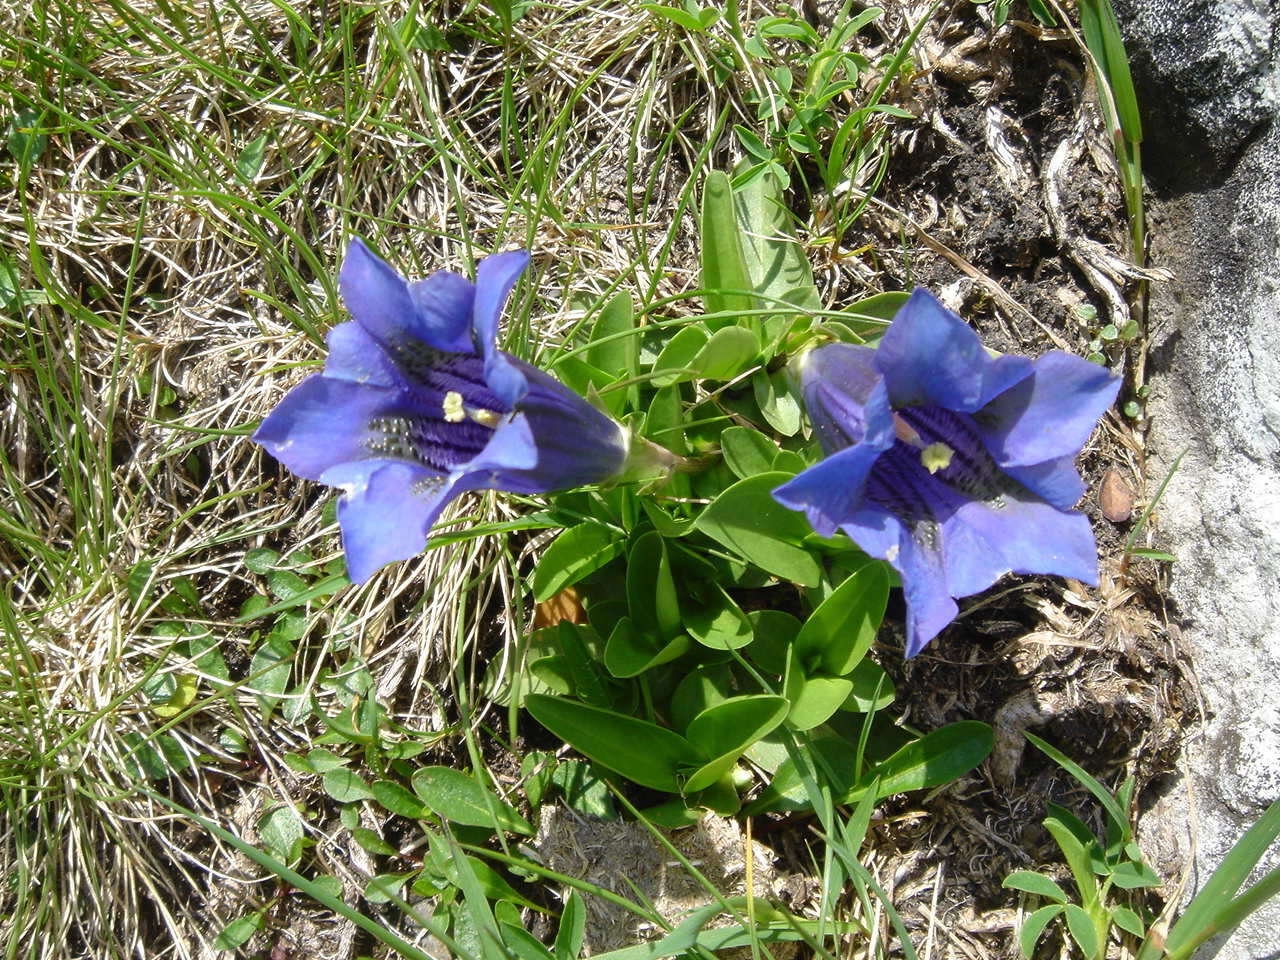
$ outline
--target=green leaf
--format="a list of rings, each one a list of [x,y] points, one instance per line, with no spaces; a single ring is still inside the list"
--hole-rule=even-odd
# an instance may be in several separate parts
[[[855,332],[862,334],[880,334],[893,319],[909,298],[908,292],[893,291],[882,293],[857,301],[842,309],[842,313],[850,318],[850,324]]]
[[[1133,548],[1125,552],[1131,557],[1134,557],[1172,563],[1177,561],[1177,557],[1173,554],[1155,549],[1147,548]]]
[[[1043,0],[1027,0],[1029,8],[1035,18],[1044,26],[1049,27],[1053,27],[1057,26],[1057,22],[1049,8]]]
[[[680,680],[671,696],[668,711],[672,727],[678,730],[686,730],[694,718],[709,707],[728,700],[735,694],[732,673],[727,664],[704,663],[691,670]]]
[[[1066,903],[1068,899],[1067,895],[1060,885],[1049,877],[1039,873],[1023,870],[1011,873],[1003,880],[1002,887],[1010,889],[1014,889],[1033,894],[1058,903]]]
[[[344,803],[354,802],[362,800],[373,799],[373,794],[363,779],[353,771],[343,768],[336,768],[325,772],[322,782],[325,792],[336,801]]]
[[[225,926],[214,939],[213,944],[214,949],[218,951],[231,951],[236,950],[244,944],[256,933],[264,927],[265,908],[231,921]]]
[[[718,496],[701,514],[695,524],[695,528],[772,574],[814,588],[821,580],[821,568],[813,555],[799,544],[811,531],[802,514],[784,508],[772,498],[771,491],[791,478],[789,474],[770,472],[738,481]]]
[[[533,576],[534,602],[544,602],[565,588],[579,581],[609,563],[624,551],[626,544],[611,530],[602,524],[587,522],[564,530],[546,549],[538,563]]]
[[[132,604],[138,607],[149,594],[154,584],[153,580],[154,564],[146,560],[137,562],[130,570],[126,579],[126,589]]]
[[[408,880],[409,874],[382,874],[372,877],[366,885],[362,895],[369,903],[378,904],[387,903],[399,896],[402,889]]]
[[[1116,118],[1126,140],[1132,144],[1140,143],[1143,138],[1137,99],[1119,25],[1110,0],[1080,0],[1079,13],[1086,44],[1096,61],[1114,99]]]
[[[375,855],[394,856],[399,852],[373,830],[362,827],[355,827],[350,832],[353,840],[365,851]]]
[[[736,325],[738,315],[756,308],[755,298],[749,294],[753,287],[745,262],[730,180],[724,172],[714,171],[708,174],[704,183],[701,224],[702,284],[705,308],[708,314],[721,314],[707,319],[706,324],[714,330]]]
[[[551,781],[560,790],[567,805],[579,813],[602,820],[618,820],[618,814],[608,784],[594,764],[576,760],[558,762]]]
[[[685,783],[685,793],[692,793],[710,786],[728,772],[746,749],[778,726],[787,715],[788,704],[785,698],[771,695],[746,695],[725,700],[702,711],[690,723],[686,734],[688,742],[709,761],[698,769]]]
[[[785,370],[779,370],[772,373],[762,369],[754,374],[751,381],[754,397],[766,421],[782,436],[793,436],[799,432],[802,420],[802,413],[800,405],[787,387]]]
[[[695,378],[697,374],[693,361],[709,340],[708,334],[698,325],[691,325],[682,328],[666,343],[653,364],[651,381],[654,386],[660,388]]]
[[[187,652],[197,669],[208,676],[224,682],[229,682],[230,674],[217,640],[210,636],[192,637],[187,643]],[[222,689],[219,685],[215,684],[215,688]]]
[[[48,137],[42,130],[43,114],[30,109],[23,109],[16,112],[11,121],[7,138],[8,151],[21,164],[29,164],[39,160],[47,146]]]
[[[571,892],[563,908],[554,944],[555,960],[578,960],[581,952],[585,933],[586,910],[580,894],[576,890]]]
[[[1114,886],[1124,889],[1136,889],[1160,887],[1162,883],[1161,879],[1148,865],[1140,862],[1127,862],[1119,864],[1111,871],[1110,877]]]
[[[1119,928],[1140,939],[1144,937],[1146,932],[1144,924],[1138,914],[1130,908],[1118,904],[1110,910],[1111,921]]]
[[[680,26],[691,32],[698,33],[705,32],[705,28],[700,17],[684,10],[655,3],[641,3],[640,8]]]
[[[640,811],[643,820],[661,828],[674,830],[694,825],[700,821],[705,814],[705,808],[698,804],[692,805],[684,798],[678,797],[646,808]]]
[[[731,426],[723,431],[720,438],[722,454],[727,465],[741,480],[770,471],[775,457],[779,451],[775,443],[759,431],[741,426]]]
[[[556,375],[564,384],[574,391],[585,396],[590,394],[593,390],[600,391],[614,382],[618,377],[594,366],[576,354],[567,354],[558,358],[554,363],[553,368]],[[611,415],[619,416],[626,401],[626,393],[622,391],[611,391],[601,395],[600,399]]]
[[[882,709],[892,704],[896,696],[896,690],[893,682],[879,665],[868,659],[863,659],[847,677],[854,686],[841,709],[862,712],[871,712]]]
[[[612,676],[622,679],[634,677],[654,667],[678,658],[688,651],[691,643],[687,635],[679,634],[663,645],[655,645],[650,637],[638,633],[629,617],[624,617],[617,622],[606,644],[604,662],[606,668]]]
[[[152,711],[159,719],[170,719],[179,715],[191,705],[196,699],[198,692],[199,681],[193,674],[184,674],[170,675],[175,681],[175,686],[170,695],[163,702],[152,707]]]
[[[773,153],[760,137],[748,128],[740,124],[733,124],[733,132],[743,147],[747,154],[759,161],[766,163],[773,159]]]
[[[1019,932],[1019,947],[1023,956],[1029,960],[1033,957],[1035,947],[1048,924],[1063,912],[1062,904],[1053,904],[1041,908],[1030,914],[1024,922]]]
[[[736,326],[726,326],[716,331],[693,359],[693,368],[705,379],[723,381],[733,379],[755,362],[761,348],[756,335],[751,330]]]
[[[723,650],[741,648],[752,641],[752,624],[738,605],[719,584],[712,584],[709,589],[711,594],[709,599],[700,603],[689,600],[684,617],[684,626],[692,637],[705,647]]]
[[[644,512],[659,534],[667,539],[676,539],[684,536],[693,530],[694,517],[675,517],[661,506],[646,497],[640,500],[640,504]]]
[[[786,205],[780,180],[770,169],[766,168],[733,191],[739,224],[743,258],[752,289],[761,295],[764,307],[783,310],[781,303],[790,304],[800,311],[814,311],[823,307],[813,279],[811,268],[803,249],[793,235],[791,227],[792,217]],[[766,149],[760,160],[771,160],[771,152]]]
[[[305,759],[313,772],[323,774],[331,770],[343,767],[350,761],[322,747],[310,749]]]
[[[246,611],[237,618],[237,622],[244,622],[304,605],[313,599],[333,594],[351,584],[347,577],[339,574],[327,577],[299,593],[295,593],[275,604],[263,607],[256,607],[250,612]],[[274,591],[273,582],[284,590],[297,585],[292,579],[287,580],[272,581],[269,577],[269,585]],[[274,573],[291,573],[288,571],[277,571]]]
[[[1070,934],[1086,958],[1097,958],[1101,947],[1097,931],[1089,914],[1081,906],[1074,904],[1066,904],[1063,909]]]
[[[781,676],[785,674],[788,652],[802,625],[800,621],[786,612],[766,609],[751,612],[747,617],[751,621],[754,640],[748,649],[748,657],[765,672]]]
[[[960,721],[943,727],[907,744],[864,776],[859,787],[844,798],[844,802],[852,802],[871,781],[878,778],[880,797],[887,797],[901,792],[935,786],[956,780],[978,766],[990,754],[994,741],[992,727],[977,721]]]
[[[502,830],[528,835],[534,833],[531,825],[508,804],[472,777],[461,771],[443,766],[431,766],[418,769],[411,778],[412,791],[433,811],[442,818],[458,824]]]
[[[564,661],[574,694],[582,700],[600,705],[611,702],[613,698],[607,686],[607,680],[600,666],[601,648],[596,633],[590,628],[561,621],[554,629],[552,634],[564,653]]]
[[[684,632],[678,596],[664,539],[653,530],[635,539],[628,556],[626,579],[626,595],[631,618],[638,632],[658,643],[664,644]]]
[[[411,819],[425,819],[431,816],[431,811],[412,793],[400,784],[394,781],[384,779],[373,782],[370,788],[374,798],[379,804],[392,813]]]
[[[787,718],[789,726],[797,730],[809,730],[826,721],[844,704],[852,689],[852,681],[845,678],[819,675],[809,676],[798,662],[793,659],[786,675],[784,689],[791,708]]]
[[[274,569],[269,572],[267,579],[268,588],[278,601],[290,601],[307,591],[307,581],[294,571],[288,570]]]
[[[720,777],[695,794],[698,804],[721,816],[734,816],[739,812],[742,806],[741,800],[734,782],[733,772],[731,768]],[[695,776],[699,776],[702,770],[695,772]]]
[[[884,564],[870,560],[844,580],[813,612],[805,622],[795,642],[796,653],[808,672],[839,676],[850,673],[865,656],[880,626],[887,603],[889,583]]]
[[[524,928],[513,923],[499,922],[502,944],[506,949],[500,954],[494,955],[509,957],[515,960],[556,960],[551,951]]]
[[[583,754],[640,785],[672,793],[679,792],[678,769],[701,762],[699,756],[686,739],[665,728],[632,717],[565,699],[543,695],[529,695],[525,706],[539,723]]]
[[[684,433],[684,411],[679,385],[673,385],[658,390],[651,400],[642,431],[643,435],[674,453],[686,456],[689,452]]]
[[[269,717],[287,688],[295,652],[293,643],[283,637],[273,633],[267,637],[254,653],[250,663],[251,688],[257,695],[257,700],[264,718]]]
[[[240,154],[237,160],[237,172],[247,182],[252,183],[259,175],[263,167],[268,136],[265,132],[247,144]]]
[[[639,358],[639,336],[634,323],[633,303],[629,292],[623,291],[614,296],[606,305],[592,328],[590,345],[587,350],[586,359],[592,365],[618,379],[634,376],[638,372]]]
[[[296,810],[290,805],[285,804],[269,811],[259,820],[258,828],[260,837],[266,849],[282,862],[290,866],[296,865],[301,855],[303,835],[303,824]]]
[[[1086,846],[1063,821],[1055,817],[1048,817],[1042,822],[1062,851],[1076,884],[1079,897],[1085,905],[1092,906],[1098,900],[1098,890],[1093,868],[1093,864]]]
[[[789,755],[778,767],[770,785],[743,811],[748,814],[770,811],[796,811],[810,808],[809,798],[803,780]],[[818,764],[819,770],[826,771],[835,778],[831,783],[833,794],[839,797],[848,793],[856,779],[856,763],[855,752],[850,743],[840,737],[820,737],[809,740],[808,749],[821,755],[822,763]]]

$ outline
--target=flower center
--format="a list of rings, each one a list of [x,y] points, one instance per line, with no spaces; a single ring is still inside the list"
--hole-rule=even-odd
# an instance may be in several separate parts
[[[396,363],[410,382],[395,410],[371,420],[366,446],[374,456],[413,461],[445,473],[474,458],[485,446],[508,410],[489,388],[484,378],[483,359],[476,355],[449,353],[416,342],[396,345]]]
[[[905,521],[922,529],[945,518],[964,501],[981,501],[997,509],[1005,505],[1007,495],[1017,490],[1015,482],[999,468],[987,450],[971,418],[939,407],[912,407],[894,412],[895,444],[880,456],[868,480],[867,497]]]

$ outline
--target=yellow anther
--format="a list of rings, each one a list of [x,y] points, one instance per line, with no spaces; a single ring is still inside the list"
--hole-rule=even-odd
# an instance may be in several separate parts
[[[443,415],[446,422],[455,423],[463,421],[467,415],[461,394],[455,391],[448,391],[443,398]]]
[[[501,419],[501,414],[497,412],[481,408],[467,408],[466,412],[466,416],[475,422],[492,429],[497,427]]]
[[[954,450],[945,443],[937,442],[929,445],[922,450],[920,456],[922,465],[932,474],[947,468],[950,464],[954,455]]]

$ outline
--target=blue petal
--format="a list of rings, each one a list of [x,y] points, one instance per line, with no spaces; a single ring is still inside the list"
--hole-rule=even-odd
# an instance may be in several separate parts
[[[475,349],[472,338],[472,312],[476,294],[476,288],[464,277],[448,271],[439,271],[426,278],[408,285],[410,296],[416,308],[418,324],[414,328],[414,334],[437,349],[458,353],[474,353]]]
[[[1095,540],[1088,519],[1082,514],[1060,510],[1039,500],[1007,497],[998,505],[974,501],[963,505],[942,525],[949,586],[954,596],[966,596],[984,590],[1005,573],[1055,575],[1074,578],[1094,585],[1097,581],[1097,553]]]
[[[1025,467],[1005,467],[1004,472],[1044,500],[1054,506],[1064,510],[1072,508],[1082,497],[1086,489],[1075,466],[1073,455],[1060,458]]]
[[[405,381],[399,370],[379,343],[359,323],[347,322],[338,325],[331,330],[327,338],[329,350],[324,369],[326,377],[382,387],[402,387]]]
[[[876,361],[886,380],[894,409],[920,405],[940,406],[954,411],[969,412],[976,411],[993,392],[1009,386],[1030,374],[1031,367],[1026,358],[1010,357],[993,358],[984,350],[976,333],[923,288],[917,288],[897,314],[876,351]]]
[[[419,466],[401,461],[367,460],[334,466],[320,478],[323,483],[343,489],[337,510],[350,579],[356,584],[365,583],[381,566],[416,555],[424,549],[429,530],[447,504],[461,489],[448,478],[438,476]]]
[[[476,479],[478,488],[500,487],[509,490],[513,488],[501,485],[502,475],[509,471],[526,471],[535,468],[539,461],[539,449],[530,430],[527,418],[520,413],[507,418],[496,427],[489,442],[477,456],[458,469],[479,475],[486,473],[492,474],[489,480]]]
[[[343,300],[348,310],[358,323],[383,344],[392,344],[403,338],[406,332],[414,327],[416,311],[405,281],[387,264],[371,252],[361,240],[356,238],[351,243],[339,274],[339,284]]]
[[[985,365],[981,398],[979,402],[980,407],[988,403],[997,396],[1031,376],[1034,371],[1034,363],[1029,357],[1005,354],[989,360]]]
[[[606,481],[616,477],[626,466],[629,443],[625,430],[554,378],[513,357],[505,358],[526,379],[530,388],[513,416],[500,423],[485,450],[462,468],[473,474],[476,486],[526,494],[556,491]]]
[[[336,379],[319,374],[306,379],[289,393],[264,420],[252,438],[294,473],[307,479],[318,480],[329,467],[367,457],[368,425],[372,418],[387,414],[399,397],[398,391]]]
[[[975,415],[988,447],[1002,466],[1026,466],[1077,454],[1088,439],[1099,419],[1115,400],[1121,380],[1103,367],[1063,352],[1055,351],[1035,360],[1033,375],[997,396]]]
[[[476,289],[464,277],[442,270],[425,279],[410,285],[391,267],[375,255],[357,238],[352,241],[339,275],[339,284],[347,309],[361,326],[392,353],[405,345],[422,344],[439,351],[470,353],[474,351],[471,338],[471,317]]]
[[[899,554],[891,563],[900,572],[907,608],[906,629],[907,637],[905,655],[910,658],[918,654],[958,614],[958,607],[948,590],[948,584],[942,555],[936,547],[909,534],[901,537]]]
[[[489,386],[508,408],[515,406],[527,389],[525,378],[497,348],[497,334],[500,316],[508,296],[517,279],[530,261],[526,251],[510,251],[487,257],[478,264],[472,328],[476,347],[481,351],[485,361],[485,376]]]
[[[832,537],[837,528],[849,523],[863,506],[866,480],[882,451],[880,447],[866,443],[848,447],[825,458],[772,491],[773,499],[791,510],[803,511],[809,523],[820,536]],[[871,552],[854,534],[849,533],[864,549]]]
[[[892,444],[893,426],[887,389],[875,361],[875,351],[868,348],[844,344],[832,344],[813,350],[800,359],[800,374],[805,404],[824,452],[831,454],[848,446],[866,441],[882,449]]]
[[[910,526],[881,506],[870,502],[841,524],[841,528],[868,555],[888,561],[900,573],[907,607],[907,657],[913,657],[956,616],[958,609],[950,593],[942,547],[938,537],[941,532],[936,524]]]
[[[841,528],[862,550],[870,556],[886,560],[900,552],[900,543],[903,537],[908,535],[906,526],[893,514],[876,504],[868,502],[842,523]]]

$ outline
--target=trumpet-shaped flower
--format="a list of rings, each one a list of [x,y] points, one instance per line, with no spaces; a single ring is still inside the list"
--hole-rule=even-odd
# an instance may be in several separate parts
[[[264,420],[252,438],[294,473],[343,490],[337,509],[350,578],[360,584],[385,564],[415,555],[425,547],[429,530],[451,499],[466,490],[497,489],[527,494],[570,488],[615,478],[627,461],[628,437],[623,428],[547,374],[495,348],[500,311],[529,257],[521,250],[490,256],[478,264],[475,283],[445,270],[410,284],[357,240],[352,243],[340,273],[340,290],[354,321],[337,325],[328,336],[329,353],[323,371],[297,385]]]
[[[918,288],[898,313],[876,349],[839,343],[816,348],[798,360],[803,397],[826,457],[773,492],[780,504],[805,513],[816,533],[830,537],[840,528],[870,555],[887,560],[901,575],[907,606],[907,656],[916,655],[959,612],[955,599],[981,592],[1006,573],[1062,575],[1097,583],[1097,549],[1088,519],[1071,509],[1085,491],[1074,461],[1100,417],[1114,401],[1121,381],[1102,367],[1059,351],[1035,359],[987,354],[974,331],[927,292]]]

